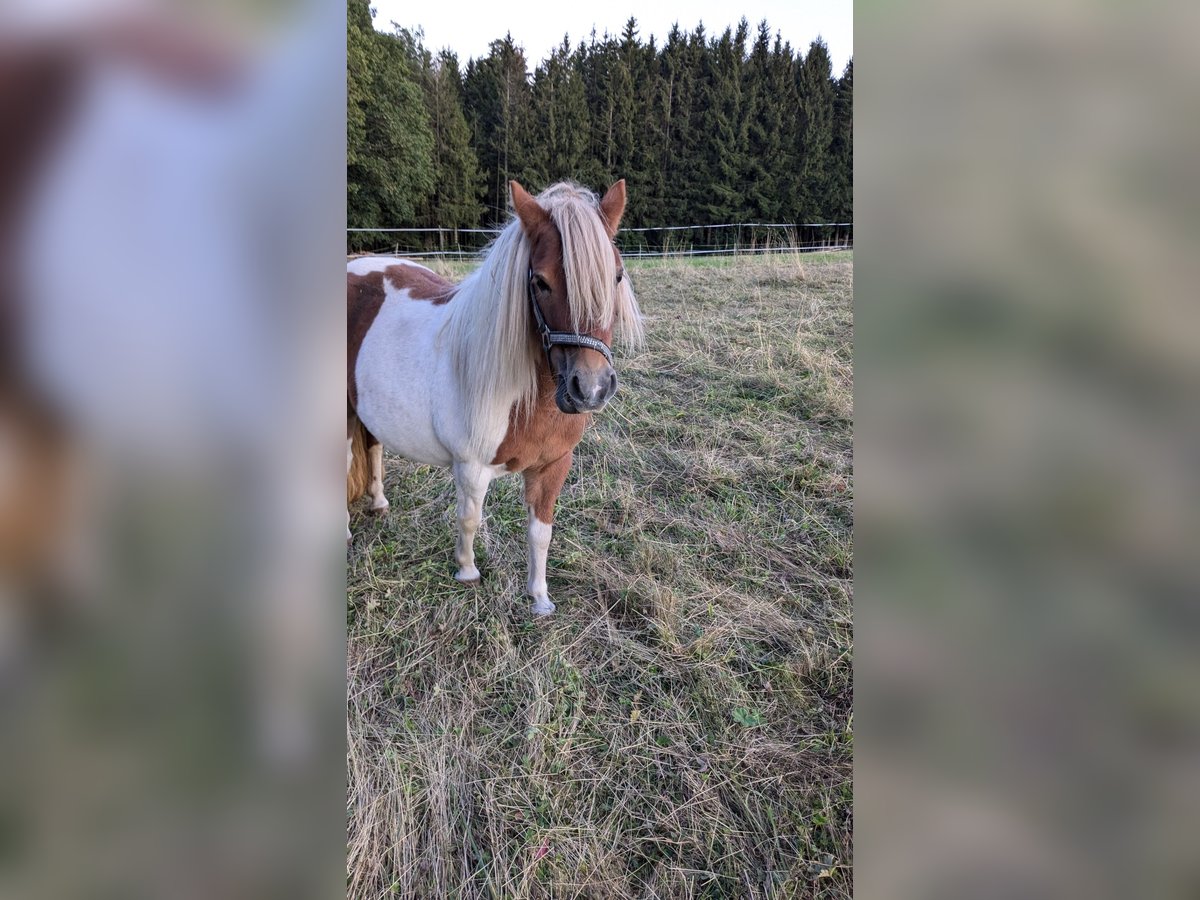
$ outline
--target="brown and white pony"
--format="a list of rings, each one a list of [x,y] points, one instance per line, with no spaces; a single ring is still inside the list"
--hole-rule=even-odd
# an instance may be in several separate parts
[[[510,186],[516,215],[486,252],[481,268],[456,285],[423,266],[390,258],[357,258],[348,265],[348,502],[368,492],[373,513],[387,510],[382,481],[384,447],[413,461],[451,468],[457,491],[457,581],[478,582],[473,547],[488,484],[505,473],[521,473],[528,515],[528,590],[536,616],[555,610],[547,591],[546,564],[555,504],[571,464],[573,451],[592,415],[606,404],[618,387],[609,346],[615,331],[631,344],[641,340],[641,316],[613,240],[625,207],[625,183],[621,179],[601,199],[571,182],[556,183],[534,199],[514,180]]]
[[[61,153],[81,119],[94,114],[95,96],[88,90],[100,70],[120,67],[133,74],[135,82],[157,84],[173,97],[222,96],[240,87],[242,65],[233,49],[214,34],[201,34],[154,10],[100,10],[80,7],[77,15],[23,21],[19,7],[0,29],[0,613],[5,612],[10,597],[60,593],[68,580],[66,554],[71,518],[77,514],[80,461],[74,426],[62,408],[87,406],[84,396],[56,384],[53,391],[44,382],[44,372],[30,372],[30,343],[44,348],[50,343],[44,334],[34,341],[30,326],[32,301],[27,292],[36,267],[29,261],[33,221],[44,198],[47,176],[63,162]],[[57,255],[56,271],[72,285],[71,309],[90,308],[90,299],[78,297],[79,260],[76,252],[70,265],[62,263],[62,236],[57,234],[46,256]],[[79,327],[77,318],[51,316],[53,339],[62,340],[62,332]],[[62,199],[75,215],[89,201],[72,195]],[[162,146],[156,148],[155,169],[162,169]],[[141,200],[133,191],[132,208]]]

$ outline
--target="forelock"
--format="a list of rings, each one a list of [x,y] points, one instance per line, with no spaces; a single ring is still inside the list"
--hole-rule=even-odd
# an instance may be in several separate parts
[[[537,198],[548,211],[561,239],[563,263],[570,314],[574,328],[611,327],[617,318],[616,261],[611,242],[601,217],[599,199],[589,190],[571,182],[561,182],[550,187]]]

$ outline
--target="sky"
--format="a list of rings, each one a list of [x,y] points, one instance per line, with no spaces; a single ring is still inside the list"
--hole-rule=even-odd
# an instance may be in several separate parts
[[[819,34],[829,47],[835,77],[839,75],[853,52],[852,0],[745,0],[737,6],[720,0],[693,0],[689,2],[642,0],[625,4],[605,0],[591,3],[567,0],[520,3],[449,0],[415,3],[410,0],[371,0],[377,30],[391,31],[393,21],[408,29],[423,28],[425,46],[435,52],[447,46],[456,52],[464,68],[468,58],[486,55],[489,42],[511,32],[515,42],[523,46],[531,69],[569,34],[572,46],[589,37],[594,25],[598,39],[605,31],[618,36],[631,14],[637,19],[640,40],[645,43],[653,33],[659,46],[676,21],[684,31],[691,31],[702,20],[707,34],[716,36],[745,16],[751,24],[751,41],[756,33],[759,20],[767,19],[773,34],[778,31],[784,39],[803,52]]]

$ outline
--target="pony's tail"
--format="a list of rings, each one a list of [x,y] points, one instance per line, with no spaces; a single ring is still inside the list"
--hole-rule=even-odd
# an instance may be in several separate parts
[[[352,413],[348,420],[348,428],[350,444],[350,456],[347,475],[347,504],[352,503],[363,495],[368,487],[370,476],[366,450],[366,428]]]

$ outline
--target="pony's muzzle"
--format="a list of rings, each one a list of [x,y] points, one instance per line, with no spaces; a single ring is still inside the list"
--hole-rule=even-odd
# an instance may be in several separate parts
[[[606,364],[595,368],[576,367],[562,379],[562,389],[559,393],[559,408],[565,412],[589,412],[601,409],[615,393],[618,385],[618,380],[615,370]],[[563,399],[569,402],[564,406]]]

